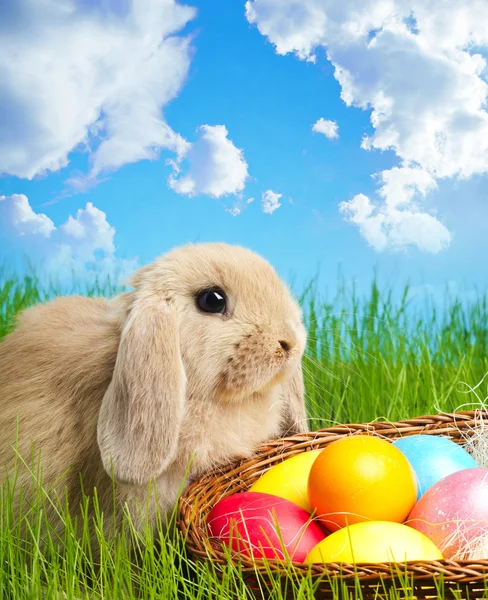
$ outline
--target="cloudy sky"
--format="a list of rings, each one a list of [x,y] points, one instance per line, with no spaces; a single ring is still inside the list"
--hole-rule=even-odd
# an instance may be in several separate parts
[[[334,287],[337,269],[366,286],[375,268],[386,282],[410,281],[417,289],[440,290],[446,283],[466,291],[486,286],[488,243],[488,68],[488,3],[483,0],[192,0],[184,4],[170,0],[4,0],[0,4],[0,256],[9,261],[28,259],[48,272],[108,270],[128,272],[174,246],[195,241],[222,240],[251,247],[269,259],[284,277],[304,282],[320,270],[323,283]]]

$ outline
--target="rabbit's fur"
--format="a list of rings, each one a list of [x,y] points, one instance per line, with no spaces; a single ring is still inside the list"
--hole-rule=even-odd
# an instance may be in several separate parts
[[[40,450],[43,486],[63,492],[66,485],[70,507],[77,508],[81,497],[80,473],[85,493],[96,488],[101,509],[106,512],[106,528],[113,526],[113,474],[117,499],[116,526],[122,515],[122,506],[125,502],[137,527],[141,527],[145,516],[153,523],[157,511],[172,510],[190,460],[189,480],[194,479],[210,468],[239,456],[249,456],[262,440],[308,430],[304,407],[301,363],[306,337],[299,307],[267,261],[245,248],[224,244],[197,244],[175,249],[134,274],[129,284],[135,289],[111,300],[76,296],[64,297],[28,309],[21,314],[16,328],[0,345],[0,468],[11,470],[18,422],[18,453],[29,462],[33,442],[36,452]],[[228,297],[228,315],[208,314],[198,310],[194,297],[200,290],[220,287]],[[154,482],[158,500],[145,504],[149,482]],[[26,470],[20,470],[20,485],[31,478]]]

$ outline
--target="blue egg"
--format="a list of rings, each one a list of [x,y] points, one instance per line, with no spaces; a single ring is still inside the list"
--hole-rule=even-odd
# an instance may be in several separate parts
[[[445,437],[431,435],[414,435],[401,438],[392,443],[407,457],[417,476],[418,488],[417,500],[435,483],[454,472],[478,466],[473,457],[462,447]]]

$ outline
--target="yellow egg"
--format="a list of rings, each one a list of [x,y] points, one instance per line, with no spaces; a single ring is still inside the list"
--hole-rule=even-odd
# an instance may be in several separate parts
[[[284,498],[300,506],[311,513],[311,509],[308,498],[307,486],[309,473],[313,463],[322,450],[313,450],[300,453],[277,464],[271,468],[265,473],[250,487],[248,491],[253,492],[260,492],[269,494]]]
[[[348,563],[372,563],[399,562],[423,560],[442,560],[443,556],[435,544],[423,534],[405,525],[393,522],[381,521],[370,521],[357,523],[343,528],[335,532],[316,545],[307,556],[304,562],[309,563],[343,562]]]

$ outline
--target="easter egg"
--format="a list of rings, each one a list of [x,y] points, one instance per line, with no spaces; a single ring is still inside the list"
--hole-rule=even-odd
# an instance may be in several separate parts
[[[431,540],[421,533],[400,523],[384,521],[371,521],[359,523],[340,529],[317,544],[306,557],[305,562],[310,563],[340,562],[351,563],[368,563],[399,562],[423,560],[442,560],[442,555],[440,551]]]
[[[310,550],[327,535],[319,523],[312,520],[308,512],[288,500],[264,493],[254,492],[242,492],[230,496],[218,502],[209,513],[207,520],[207,526],[211,537],[218,539],[245,555],[257,558],[284,559],[285,555],[295,561],[302,562]]]
[[[376,436],[364,435],[352,435],[331,443],[323,450],[314,462],[310,471],[308,483],[308,493],[311,506],[316,510],[316,516],[329,531],[335,531],[341,527],[368,520],[403,522],[413,507],[417,494],[416,476],[406,457],[390,443]]]
[[[259,478],[248,490],[252,492],[261,492],[270,494],[284,498],[296,504],[311,513],[311,509],[308,497],[307,485],[309,473],[313,463],[322,450],[312,450],[295,455],[272,467]]]
[[[414,435],[400,438],[393,443],[408,459],[416,474],[418,486],[417,500],[434,484],[448,475],[461,470],[476,467],[476,460],[462,447],[446,437],[425,435]]]
[[[415,505],[408,518],[407,524],[429,537],[442,551],[446,558],[462,558],[468,555],[471,547],[483,540],[488,533],[488,468],[477,467],[455,472],[434,484],[420,499]]]

